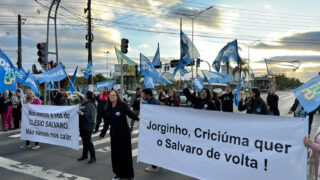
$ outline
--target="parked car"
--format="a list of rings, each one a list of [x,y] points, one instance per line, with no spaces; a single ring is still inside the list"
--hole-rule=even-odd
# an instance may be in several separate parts
[[[177,93],[179,96],[179,100],[181,105],[185,105],[190,106],[192,105],[190,101],[188,101],[182,90],[178,90]],[[194,93],[192,92],[194,91],[190,90],[191,93]]]

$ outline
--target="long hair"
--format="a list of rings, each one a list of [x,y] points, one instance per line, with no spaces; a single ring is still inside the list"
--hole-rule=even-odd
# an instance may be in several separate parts
[[[174,92],[173,93],[173,98],[175,99],[172,99],[176,101],[178,99],[177,96],[176,91],[172,90],[174,89],[169,89],[168,94],[169,98],[168,96],[169,101],[171,99],[170,95],[170,91]]]
[[[26,102],[31,102],[32,104],[32,102],[35,97],[35,96],[34,92],[30,89],[29,90],[28,88],[27,93],[30,92],[32,93],[32,97],[31,98],[27,96],[29,95],[26,95]]]
[[[108,98],[108,99],[105,106],[105,110],[107,110],[111,109],[112,105],[112,103],[110,101],[110,96],[112,92],[115,92],[117,96],[117,104],[121,103],[125,103],[124,102],[120,95],[118,91],[114,90],[110,91]]]

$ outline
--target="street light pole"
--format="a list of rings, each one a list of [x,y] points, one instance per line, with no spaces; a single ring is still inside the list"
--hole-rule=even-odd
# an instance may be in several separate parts
[[[107,61],[107,79],[109,75],[108,61],[108,54],[110,54],[110,52],[108,51],[103,52],[106,53]]]
[[[194,20],[204,12],[212,8],[214,6],[211,6],[201,11],[194,14],[188,15],[190,14],[179,13],[175,13],[173,14],[185,16],[186,17],[192,20],[192,44],[194,44],[193,40],[194,38],[193,39],[194,35]],[[193,74],[193,70],[194,60],[195,60],[193,56],[193,52],[194,52],[193,46],[192,45],[191,58],[192,56],[192,61],[193,63],[191,67],[192,75],[192,81],[194,78]],[[198,74],[198,69],[196,66],[196,77]]]
[[[249,73],[248,80],[249,82],[250,74],[250,47],[256,43],[262,40],[260,39],[258,40],[257,40],[248,45],[246,44],[245,44],[248,48],[248,61]]]

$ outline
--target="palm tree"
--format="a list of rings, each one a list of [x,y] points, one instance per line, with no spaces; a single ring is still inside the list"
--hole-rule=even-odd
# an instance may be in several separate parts
[[[236,73],[240,73],[240,77],[243,72],[245,77],[247,77],[248,74],[249,76],[250,68],[248,62],[248,61],[243,59],[239,56],[238,55],[239,61],[239,65],[234,68],[233,71],[233,77]]]

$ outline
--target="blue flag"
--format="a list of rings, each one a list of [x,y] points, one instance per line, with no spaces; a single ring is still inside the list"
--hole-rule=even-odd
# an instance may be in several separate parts
[[[84,78],[88,79],[90,74],[91,76],[92,74],[92,61],[90,61],[87,66],[86,71],[84,73]]]
[[[218,83],[227,83],[232,81],[231,78],[231,76],[227,74],[223,74],[216,72],[206,70],[202,70],[202,72],[204,76],[209,83],[209,84]]]
[[[160,66],[160,61],[161,63],[160,56],[159,44],[158,42],[158,47],[153,60],[152,63],[154,66]]]
[[[198,91],[200,91],[204,88],[204,84],[200,76],[197,76],[192,83],[192,85],[194,85]]]
[[[50,81],[48,84],[47,82],[47,86],[46,90],[51,90],[52,86]]]
[[[301,86],[296,89],[292,90],[292,91],[295,95],[295,96],[298,100],[305,111],[309,113],[312,112],[320,106],[320,75],[318,75],[307,82]]]
[[[26,73],[24,69],[22,68],[18,69],[17,67],[14,67],[15,71],[16,80],[18,83],[22,83],[25,77],[26,77]]]
[[[171,82],[160,74],[154,67],[154,66],[147,57],[140,53],[140,74],[146,76],[151,77],[153,79],[153,83],[170,84],[171,84]]]
[[[34,77],[36,81],[40,84],[44,82],[48,82],[52,81],[55,82],[60,81],[67,77],[67,75],[62,65],[60,63],[58,66],[51,70],[50,71],[39,74],[35,74]]]
[[[180,60],[178,63],[178,64],[174,70],[173,77],[179,70],[182,76],[184,76],[188,71],[185,70],[185,66],[191,63],[195,59],[200,57],[200,55],[198,51],[192,42],[187,36],[188,35],[184,34],[181,30],[180,35],[180,43],[181,49]]]
[[[231,62],[229,61],[234,60],[239,66],[238,49],[237,40],[235,40],[229,43],[221,49],[218,55],[214,61],[212,65],[219,73],[220,69],[221,62]]]
[[[144,78],[144,82],[145,88],[154,88],[154,85],[153,78],[148,75],[145,75]]]
[[[0,93],[1,93],[7,90],[12,91],[16,91],[16,84],[15,69],[12,63],[8,57],[0,50]]]
[[[36,97],[40,97],[39,91],[39,87],[35,80],[35,78],[33,74],[29,73],[28,73],[26,77],[22,83],[22,84],[31,88],[34,93]]]
[[[71,77],[71,82],[69,84],[68,88],[67,88],[71,95],[72,94],[73,94],[75,82],[76,81],[76,77],[78,68],[78,66],[77,66],[74,73],[72,79]]]
[[[100,82],[96,83],[97,89],[100,90],[105,89],[103,88],[108,88],[110,91],[116,83],[116,80],[111,80],[113,81],[108,81]]]
[[[240,92],[241,88],[245,86],[244,76],[243,78],[242,76],[242,78],[238,85],[234,94],[234,102],[236,106],[238,106],[240,101]]]

